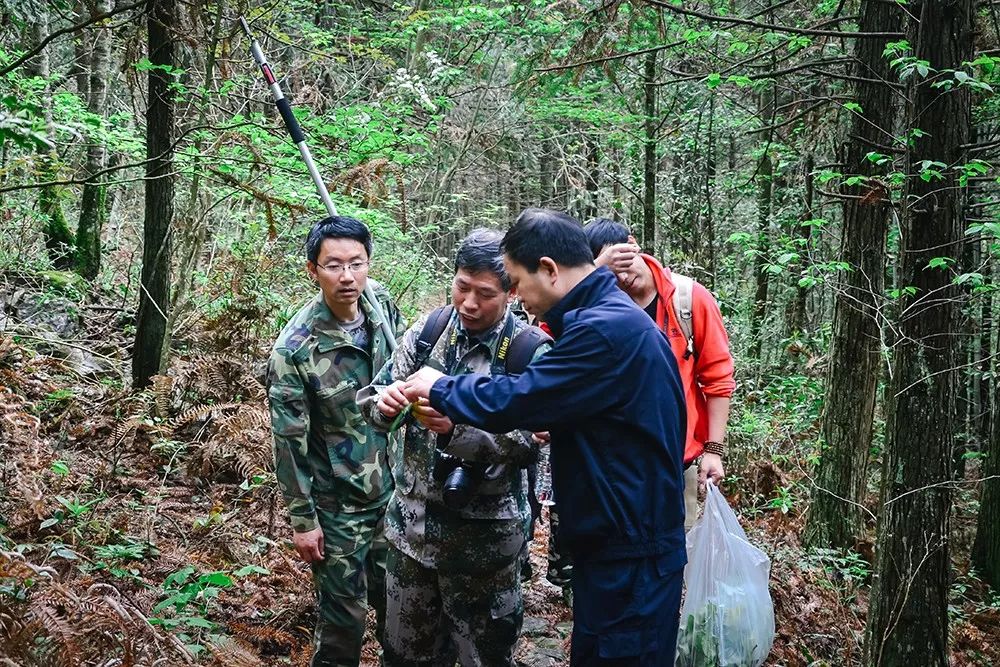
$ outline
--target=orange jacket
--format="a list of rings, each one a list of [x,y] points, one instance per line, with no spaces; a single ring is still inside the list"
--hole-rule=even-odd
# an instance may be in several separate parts
[[[706,397],[730,397],[735,389],[734,365],[729,346],[729,341],[718,305],[708,290],[698,282],[694,283],[692,293],[692,314],[695,355],[684,359],[687,343],[673,306],[674,284],[671,279],[671,272],[650,255],[641,255],[651,271],[658,296],[656,324],[665,334],[677,360],[687,404],[687,436],[684,455],[685,466],[703,453],[703,442],[708,438],[708,422],[706,408]]]

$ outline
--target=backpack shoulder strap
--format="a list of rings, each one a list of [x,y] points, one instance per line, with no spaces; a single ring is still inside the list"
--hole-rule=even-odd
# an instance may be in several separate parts
[[[693,355],[697,359],[697,353],[694,342],[693,317],[693,291],[694,279],[675,272],[670,275],[676,289],[673,295],[673,305],[680,328],[687,342],[685,360]]]
[[[431,351],[446,327],[454,310],[450,304],[436,309],[427,317],[416,342],[416,368],[418,369],[426,363]]]
[[[538,348],[543,344],[552,342],[552,338],[537,326],[529,326],[522,330],[514,337],[506,354],[505,368],[508,375],[517,375],[522,374],[533,358]]]

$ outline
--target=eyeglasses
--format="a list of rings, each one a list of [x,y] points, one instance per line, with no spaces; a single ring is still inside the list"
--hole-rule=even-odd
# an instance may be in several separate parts
[[[349,270],[354,275],[367,271],[370,265],[370,261],[359,261],[346,264],[339,264],[317,265],[317,267],[326,271],[333,276],[341,275],[345,270]]]

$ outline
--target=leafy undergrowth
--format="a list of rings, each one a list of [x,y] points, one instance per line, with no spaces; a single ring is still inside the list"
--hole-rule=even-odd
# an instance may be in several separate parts
[[[17,665],[199,664],[222,665],[307,665],[314,617],[310,573],[295,557],[270,466],[268,422],[259,374],[264,348],[244,347],[245,357],[223,353],[180,356],[146,393],[129,394],[114,373],[126,373],[125,341],[106,336],[86,343],[119,365],[102,379],[77,375],[64,362],[33,349],[27,340],[0,334],[0,656]],[[726,488],[750,535],[772,558],[771,593],[775,604],[777,635],[768,665],[860,665],[871,574],[872,549],[859,544],[859,553],[806,552],[799,543],[806,502],[806,461],[816,425],[815,389],[793,384],[773,391],[799,396],[781,406],[770,395],[747,401],[735,415],[733,480]],[[541,524],[531,549],[535,575],[525,589],[526,613],[534,629],[523,637],[516,653],[523,664],[568,664],[570,615],[559,591],[544,582],[547,524]],[[957,562],[952,613],[953,665],[1000,664],[1000,604]],[[378,664],[371,619],[363,663]],[[191,348],[221,349],[209,340]]]

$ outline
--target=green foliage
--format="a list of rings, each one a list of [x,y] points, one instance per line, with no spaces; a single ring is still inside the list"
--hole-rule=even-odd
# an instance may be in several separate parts
[[[723,608],[713,603],[708,603],[700,610],[687,616],[679,633],[676,660],[677,667],[709,667],[722,664],[732,667],[752,667],[756,664],[755,655],[760,652],[754,644],[747,630],[747,618],[748,610],[744,608]],[[732,650],[732,654],[722,655],[720,648],[721,637],[727,637],[727,648]],[[734,649],[735,638],[743,638],[742,648]]]
[[[833,549],[816,548],[806,552],[806,564],[821,568],[827,576],[824,582],[825,586],[836,590],[848,601],[855,599],[861,587],[870,581],[873,566],[855,551],[849,550],[845,552]]]
[[[219,629],[217,624],[209,619],[213,603],[223,591],[233,587],[238,579],[254,575],[269,575],[269,569],[254,565],[247,565],[230,572],[218,570],[199,574],[194,566],[188,565],[166,577],[162,584],[161,600],[153,607],[154,616],[149,619],[150,623],[176,632],[181,640],[195,653],[203,649],[201,642],[203,633],[208,633],[207,640],[214,637],[211,633]]]

